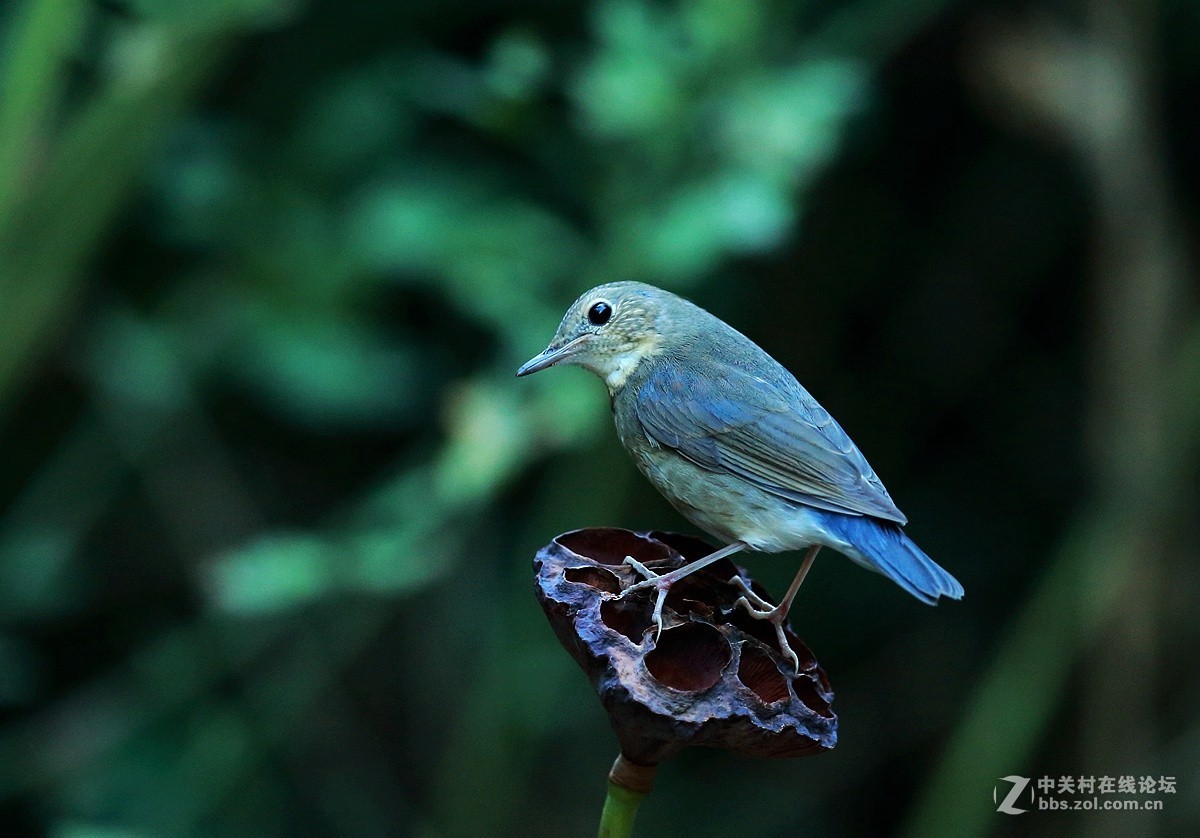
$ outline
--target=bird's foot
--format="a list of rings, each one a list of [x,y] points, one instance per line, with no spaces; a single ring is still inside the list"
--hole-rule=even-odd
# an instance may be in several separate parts
[[[663,629],[662,612],[671,582],[661,582],[662,575],[651,570],[642,563],[630,556],[626,556],[623,563],[629,566],[646,578],[623,590],[616,599],[624,598],[628,593],[653,588],[657,590],[656,602],[652,614],[652,621],[656,627],[655,643],[657,643]]]
[[[646,582],[638,583],[633,587],[642,586],[646,586],[646,583],[658,578],[661,575],[651,570],[642,563],[631,556],[626,556],[623,562],[645,577]]]
[[[746,600],[748,611],[751,605],[755,607],[754,611],[771,611],[776,607],[758,595],[745,580],[741,575],[735,575],[728,580],[728,583],[737,587],[742,591],[743,595],[738,601]]]
[[[730,581],[742,590],[743,594],[735,603],[735,608],[741,606],[754,618],[768,621],[774,626],[781,653],[791,661],[795,671],[799,674],[800,666],[799,659],[787,641],[784,626],[789,609],[782,604],[773,606],[754,592],[741,576],[735,576]]]

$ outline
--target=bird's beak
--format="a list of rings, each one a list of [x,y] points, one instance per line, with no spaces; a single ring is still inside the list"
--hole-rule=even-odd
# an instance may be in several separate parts
[[[516,375],[519,377],[534,373],[549,367],[563,360],[573,354],[587,335],[582,335],[559,347],[549,346],[542,352],[525,363],[517,370]]]

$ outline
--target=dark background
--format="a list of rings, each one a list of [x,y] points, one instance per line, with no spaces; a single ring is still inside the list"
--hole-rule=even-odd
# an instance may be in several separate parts
[[[594,831],[616,742],[584,677],[557,644],[531,593],[531,557],[558,532],[590,525],[688,529],[638,475],[615,439],[602,385],[578,369],[515,380],[513,370],[546,344],[567,304],[593,283],[635,277],[685,294],[748,334],[794,372],[861,446],[911,521],[907,532],[966,585],[966,599],[931,610],[840,557],[823,555],[801,592],[792,621],[831,676],[841,725],[838,749],[812,760],[764,762],[693,750],[665,765],[635,829],[640,835],[1061,834],[1194,834],[1200,825],[1196,554],[1200,355],[1194,267],[1200,130],[1200,7],[1188,0],[749,2],[370,0],[8,0],[0,8],[0,813],[4,833],[65,836],[222,835],[586,835]],[[1164,801],[1163,812],[997,814],[1006,775],[1175,777],[1178,791],[1117,797]],[[772,591],[784,590],[800,556],[744,558]]]

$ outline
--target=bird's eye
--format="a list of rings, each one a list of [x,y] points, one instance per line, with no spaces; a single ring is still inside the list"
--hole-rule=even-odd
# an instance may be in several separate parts
[[[590,323],[597,326],[602,326],[608,322],[612,315],[612,308],[607,302],[601,301],[597,301],[589,310],[587,315]]]

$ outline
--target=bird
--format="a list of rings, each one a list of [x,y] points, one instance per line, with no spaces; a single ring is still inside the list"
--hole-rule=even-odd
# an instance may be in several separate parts
[[[624,561],[645,578],[619,595],[654,589],[657,594],[651,619],[661,637],[663,607],[669,588],[678,580],[742,550],[770,553],[805,550],[801,565],[783,598],[774,606],[755,593],[739,575],[729,580],[743,591],[736,605],[774,626],[780,650],[798,672],[800,661],[786,640],[784,624],[799,589],[821,548],[830,548],[887,577],[924,604],[936,604],[940,598],[962,599],[964,587],[918,547],[902,528],[908,522],[858,448],[832,417],[787,369],[746,336],[706,310],[673,293],[642,282],[620,281],[599,285],[584,293],[569,307],[548,347],[516,370],[519,378],[559,364],[581,366],[598,376],[607,386],[619,440],[647,480],[689,521],[726,545],[669,573],[657,574],[630,556]]]

